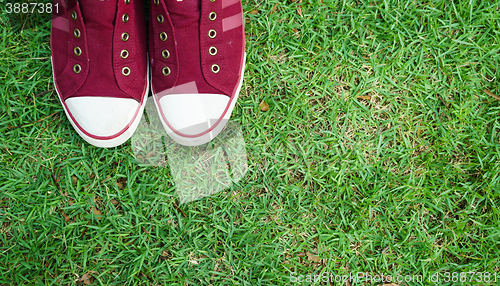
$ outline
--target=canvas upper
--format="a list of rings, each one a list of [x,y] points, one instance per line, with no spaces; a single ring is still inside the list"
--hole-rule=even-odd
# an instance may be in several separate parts
[[[125,142],[132,134],[142,114],[149,84],[144,7],[144,0],[54,0],[54,5],[58,4],[59,9],[53,12],[51,32],[51,42],[54,83],[65,112],[76,131],[89,143],[102,147],[113,147]]]
[[[165,128],[175,141],[185,145],[198,145],[209,141],[220,132],[229,118],[239,93],[242,84],[245,54],[244,26],[242,6],[240,0],[152,0],[150,18],[150,61],[154,99]]]

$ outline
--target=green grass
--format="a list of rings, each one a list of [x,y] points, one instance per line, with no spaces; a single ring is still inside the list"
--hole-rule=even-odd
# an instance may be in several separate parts
[[[50,59],[50,15],[9,15],[3,12],[4,2],[0,2],[0,189],[0,285],[71,285],[87,273],[97,285],[289,285],[291,272],[304,275],[328,272],[340,275],[351,273],[424,275],[471,271],[496,273],[500,282],[500,102],[483,90],[500,95],[500,1],[460,1],[438,0],[424,1],[302,1],[300,16],[297,10],[298,1],[244,1],[247,41],[247,67],[242,93],[232,117],[241,127],[247,146],[249,170],[243,180],[226,190],[204,199],[180,205],[169,167],[137,166],[130,143],[111,149],[99,149],[85,143],[72,129],[53,90]],[[270,105],[269,112],[259,111],[262,100]],[[431,285],[431,283],[402,283],[398,285]],[[99,209],[103,216],[94,215],[93,208]]]

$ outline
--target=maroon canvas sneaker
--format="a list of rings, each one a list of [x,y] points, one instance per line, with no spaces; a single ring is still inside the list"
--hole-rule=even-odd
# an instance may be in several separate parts
[[[150,16],[150,44],[149,48],[153,96],[163,125],[169,135],[178,143],[191,146],[208,142],[220,132],[228,121],[237,100],[242,83],[245,60],[244,19],[241,0],[152,0]]]
[[[55,87],[66,114],[74,128],[84,140],[98,147],[112,147],[120,145],[131,137],[141,118],[147,97],[149,86],[145,18],[143,0],[54,0],[54,8],[57,3],[58,9],[53,9],[51,35],[52,64]]]

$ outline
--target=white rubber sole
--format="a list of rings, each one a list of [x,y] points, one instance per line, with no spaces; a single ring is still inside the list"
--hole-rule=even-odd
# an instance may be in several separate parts
[[[166,132],[172,140],[182,145],[187,146],[196,146],[204,144],[209,142],[215,138],[224,128],[229,120],[238,98],[240,93],[244,77],[244,72],[246,64],[246,53],[245,53],[243,62],[243,66],[240,81],[234,97],[229,106],[224,116],[226,118],[219,118],[220,122],[209,132],[205,134],[195,137],[189,137],[183,136],[174,131],[170,127],[165,121],[160,111],[161,107],[155,95],[153,95],[153,99],[156,107],[158,111],[160,120]]]
[[[63,101],[56,85],[53,63],[52,65],[53,79],[55,88],[58,98],[60,102],[63,107],[66,116],[75,130],[86,142],[97,147],[106,148],[112,148],[120,145],[124,143],[131,138],[138,126],[142,117],[147,100],[149,92],[150,86],[149,72],[147,73],[146,78],[146,89],[144,95],[143,94],[144,99],[142,103],[139,107],[138,113],[128,128],[121,134],[113,138],[109,139],[97,139],[89,136],[80,130],[79,125],[75,122],[74,122],[70,113]],[[149,71],[149,60],[147,70]],[[113,134],[108,135],[113,137]],[[51,59],[52,62],[52,56]]]

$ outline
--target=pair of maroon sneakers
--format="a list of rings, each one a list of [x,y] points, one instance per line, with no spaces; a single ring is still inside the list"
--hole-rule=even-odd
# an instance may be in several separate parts
[[[113,147],[122,144],[131,137],[138,125],[146,103],[150,85],[155,104],[162,123],[168,134],[177,142],[184,145],[198,145],[208,142],[220,132],[228,121],[237,99],[242,84],[245,59],[244,21],[241,0],[150,0],[149,36],[146,28],[144,0],[54,0],[51,34],[52,63],[55,87],[66,114],[74,128],[83,139],[97,147]]]

